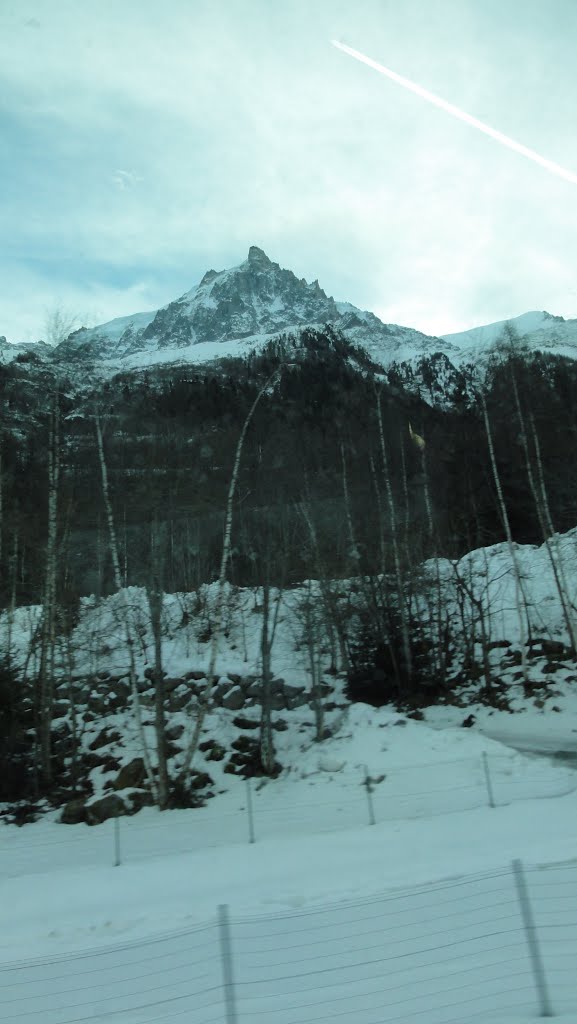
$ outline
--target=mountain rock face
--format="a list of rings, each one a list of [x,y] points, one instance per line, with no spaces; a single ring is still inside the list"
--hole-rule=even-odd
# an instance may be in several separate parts
[[[92,329],[81,329],[69,337],[57,350],[62,358],[87,358],[126,366],[151,365],[168,362],[202,362],[226,355],[242,354],[278,333],[298,332],[303,327],[330,324],[338,328],[349,340],[366,348],[376,362],[386,365],[394,359],[404,358],[406,352],[421,353],[439,351],[440,341],[409,328],[383,324],[375,315],[327,296],[317,281],[309,283],[271,261],[261,248],[251,246],[246,260],[235,268],[219,272],[209,269],[198,285],[158,311],[120,318]]]

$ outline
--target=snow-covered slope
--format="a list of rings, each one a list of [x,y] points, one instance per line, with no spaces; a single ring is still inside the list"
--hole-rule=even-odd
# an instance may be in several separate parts
[[[547,351],[577,359],[577,319],[566,320],[562,317],[553,315],[545,311],[531,311],[506,321],[500,321],[465,331],[441,336],[444,343],[451,344],[451,350],[459,361],[467,359],[473,360],[492,348],[502,335],[505,327],[509,324],[530,349]]]
[[[5,336],[0,336],[0,364],[11,362],[19,356],[31,354],[40,359],[50,356],[53,350],[49,345],[42,341],[35,343],[31,342],[19,343],[11,343],[7,341]]]

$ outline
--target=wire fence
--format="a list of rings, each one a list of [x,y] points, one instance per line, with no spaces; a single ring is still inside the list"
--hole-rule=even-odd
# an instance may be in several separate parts
[[[197,1024],[309,1024],[470,1024],[508,1020],[519,1021],[567,1013],[577,1020],[577,861],[524,869],[518,860],[508,869],[304,910],[257,917],[235,916],[223,905],[212,923],[103,949],[6,964],[0,967],[0,1017],[5,1024],[116,1024],[165,1024],[180,1020]]]
[[[219,803],[217,815],[210,805],[187,811],[160,813],[150,808],[133,817],[124,817],[96,826],[64,826],[55,822],[43,823],[23,831],[13,826],[0,829],[0,877],[17,877],[37,869],[49,854],[51,868],[135,862],[232,844],[341,831],[387,822],[425,818],[466,811],[486,806],[495,808],[526,800],[562,796],[577,790],[577,771],[547,764],[543,759],[484,754],[480,757],[392,768],[386,775],[371,774],[367,766],[359,766],[356,778],[339,779],[337,785],[283,783],[283,779],[261,787],[255,778],[237,789],[236,805]],[[434,770],[434,784],[423,788],[423,780]]]

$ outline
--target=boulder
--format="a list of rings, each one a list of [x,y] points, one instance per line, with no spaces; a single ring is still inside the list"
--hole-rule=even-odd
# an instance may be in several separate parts
[[[182,678],[165,678],[164,681],[164,690],[165,694],[171,693],[179,687],[184,681]]]
[[[271,693],[270,700],[270,706],[272,711],[277,711],[286,710],[287,706],[286,700],[283,693],[279,691]]]
[[[307,705],[309,702],[310,697],[304,692],[299,694],[289,695],[286,696],[286,707],[288,711]]]
[[[182,736],[184,732],[184,724],[174,724],[166,729],[166,733],[165,733],[167,740],[172,741],[178,741]]]
[[[86,802],[85,798],[76,798],[67,802],[61,813],[60,822],[64,824],[76,824],[86,822]]]
[[[128,788],[141,788],[146,776],[144,762],[141,757],[137,757],[122,767],[113,785],[114,790],[120,790]]]
[[[70,705],[68,701],[63,700],[59,700],[54,702],[52,710],[53,715],[53,719],[63,718],[67,715],[70,709]]]
[[[190,692],[175,693],[177,692],[171,694],[169,698],[171,711],[178,711],[182,710],[193,700],[195,695]]]
[[[298,685],[285,683],[283,688],[286,698],[301,695],[307,688],[303,685]]]
[[[100,824],[109,819],[126,814],[127,810],[124,800],[117,793],[111,793],[86,805],[85,806],[85,820],[90,825],[95,825]]]
[[[91,751],[95,751],[114,742],[121,742],[121,736],[116,730],[110,731],[105,727],[96,736],[89,745],[88,749]]]
[[[319,770],[330,773],[335,773],[341,771],[347,763],[343,760],[338,759],[333,756],[327,754],[320,758],[318,764]]]
[[[198,681],[206,679],[206,674],[202,671],[194,670],[189,672],[185,674],[185,680],[194,680]]]
[[[254,730],[260,728],[260,723],[259,721],[242,716],[238,716],[233,719],[233,725],[238,728],[242,730]]]
[[[196,791],[215,784],[209,774],[205,772],[194,770],[190,772],[190,778],[189,783],[190,789]]]
[[[243,692],[240,686],[236,686],[227,692],[222,699],[222,707],[228,710],[237,711],[244,707],[245,697]]]

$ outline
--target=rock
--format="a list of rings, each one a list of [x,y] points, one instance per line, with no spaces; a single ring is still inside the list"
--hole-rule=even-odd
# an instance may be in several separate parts
[[[242,716],[238,716],[233,719],[233,725],[240,729],[245,730],[252,730],[260,728],[260,722],[253,719],[247,718]]]
[[[488,651],[501,648],[507,648],[511,646],[511,641],[504,639],[491,641],[487,644],[487,649]]]
[[[270,707],[272,711],[279,711],[287,709],[287,703],[283,693],[279,691],[280,692],[273,692],[270,697]]]
[[[184,678],[187,680],[194,680],[198,681],[202,680],[206,680],[206,674],[202,671],[195,670],[187,673]]]
[[[258,680],[254,680],[247,686],[247,692],[248,696],[253,697],[260,698],[262,695],[262,681]]]
[[[245,697],[243,692],[239,685],[237,686],[227,692],[222,699],[222,707],[228,710],[237,711],[244,707]]]
[[[85,806],[85,820],[90,825],[95,825],[100,824],[109,819],[126,814],[127,809],[124,801],[117,793],[111,793]]]
[[[285,684],[283,688],[286,697],[295,697],[301,695],[306,689],[307,687],[293,684]]]
[[[123,793],[126,804],[127,802],[126,812],[129,816],[135,814],[145,806],[149,806],[153,804],[153,800],[151,795],[148,791],[141,789],[136,789],[124,794]]]
[[[283,719],[278,719],[272,722],[272,729],[276,731],[283,732],[288,730],[288,723]]]
[[[226,752],[225,748],[215,742],[210,751],[205,754],[206,761],[221,761],[224,759]]]
[[[63,809],[60,818],[60,822],[64,824],[76,824],[86,822],[86,802],[85,798],[75,798],[67,803]]]
[[[88,749],[91,751],[95,751],[114,742],[121,742],[121,735],[115,730],[109,732],[109,731],[105,726],[98,734],[89,745]]]
[[[176,724],[167,728],[165,733],[167,740],[172,741],[178,741],[182,736],[184,732],[184,724]]]
[[[474,714],[469,714],[461,723],[463,728],[471,728],[474,724],[476,720]]]
[[[172,693],[169,698],[170,702],[170,709],[173,711],[178,711],[182,710],[194,699],[195,695],[190,692],[185,692],[183,693]]]
[[[182,678],[165,678],[164,681],[164,690],[165,694],[171,693],[179,687],[184,681]]]
[[[286,707],[288,711],[307,705],[311,697],[304,692],[299,694],[295,694],[291,696],[286,696]]]
[[[56,719],[64,717],[67,715],[70,709],[70,705],[68,701],[61,700],[63,701],[54,701],[52,712],[53,712],[53,719]]]
[[[320,758],[318,764],[319,770],[331,773],[335,773],[340,771],[344,768],[346,761],[338,759],[333,756],[327,754]]]
[[[216,685],[212,688],[211,697],[215,704],[221,705],[225,696],[230,692],[233,687],[233,685],[229,679],[219,679]]]
[[[145,772],[144,762],[141,757],[137,757],[122,767],[113,785],[114,790],[120,790],[128,788],[140,788],[146,777]]]
[[[189,784],[191,790],[197,791],[206,787],[214,785],[214,783],[211,777],[208,773],[194,770],[190,774],[190,779]]]
[[[228,679],[236,685],[241,685],[242,678],[239,674],[228,672],[227,675]]]
[[[253,753],[258,749],[259,745],[257,740],[251,737],[242,735],[232,742],[232,746],[234,750],[244,753]]]

